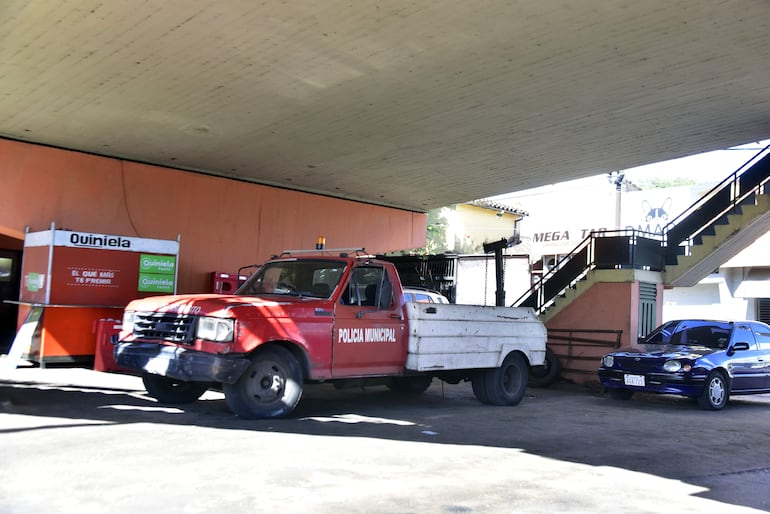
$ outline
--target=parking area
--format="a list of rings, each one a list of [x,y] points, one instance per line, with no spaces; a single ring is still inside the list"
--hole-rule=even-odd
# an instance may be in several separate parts
[[[721,412],[706,412],[687,399],[670,396],[639,395],[627,402],[611,400],[598,388],[561,383],[547,389],[530,389],[517,407],[488,407],[476,402],[469,384],[448,385],[436,381],[424,396],[402,397],[383,388],[336,390],[329,385],[310,386],[290,420],[241,421],[228,411],[221,393],[210,391],[197,403],[181,407],[160,405],[145,395],[139,378],[75,369],[21,368],[0,379],[0,447],[3,475],[0,485],[0,511],[7,513],[115,512],[253,513],[257,512],[338,513],[632,512],[754,512],[770,510],[770,394],[736,398]]]

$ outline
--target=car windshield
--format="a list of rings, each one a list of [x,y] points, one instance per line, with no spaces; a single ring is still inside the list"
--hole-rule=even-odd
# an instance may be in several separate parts
[[[269,294],[326,298],[330,297],[338,284],[346,267],[344,261],[322,260],[291,260],[285,260],[268,262],[246,280],[244,284],[236,290],[235,295],[256,295]]]
[[[727,322],[689,321],[679,321],[665,324],[654,331],[645,339],[644,343],[681,345],[686,346],[703,346],[715,349],[726,349],[729,342],[732,325]]]

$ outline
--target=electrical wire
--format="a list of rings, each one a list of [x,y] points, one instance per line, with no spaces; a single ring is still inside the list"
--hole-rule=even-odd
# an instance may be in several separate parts
[[[134,234],[138,237],[142,237],[137,228],[132,218],[130,210],[128,205],[127,194],[127,190],[125,176],[124,162],[121,158],[120,163],[121,177],[124,206],[127,216],[129,222],[134,231]]]

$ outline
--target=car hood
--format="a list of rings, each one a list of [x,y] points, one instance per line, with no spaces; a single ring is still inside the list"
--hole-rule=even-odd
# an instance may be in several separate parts
[[[642,345],[631,347],[624,347],[612,352],[613,355],[622,357],[645,358],[666,359],[689,358],[694,359],[711,354],[719,350],[699,345],[679,345],[657,344],[640,344]]]
[[[253,308],[272,312],[277,309],[283,312],[291,309],[293,305],[302,305],[313,304],[323,301],[317,298],[274,295],[267,295],[263,297],[210,294],[195,294],[191,295],[155,296],[132,301],[125,310],[160,312],[199,315],[209,315],[227,317],[233,316],[232,312],[240,307]]]

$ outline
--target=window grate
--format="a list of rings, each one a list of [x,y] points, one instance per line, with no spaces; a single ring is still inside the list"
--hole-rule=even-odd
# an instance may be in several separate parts
[[[655,283],[639,282],[639,310],[638,337],[644,337],[657,327],[657,286]]]

